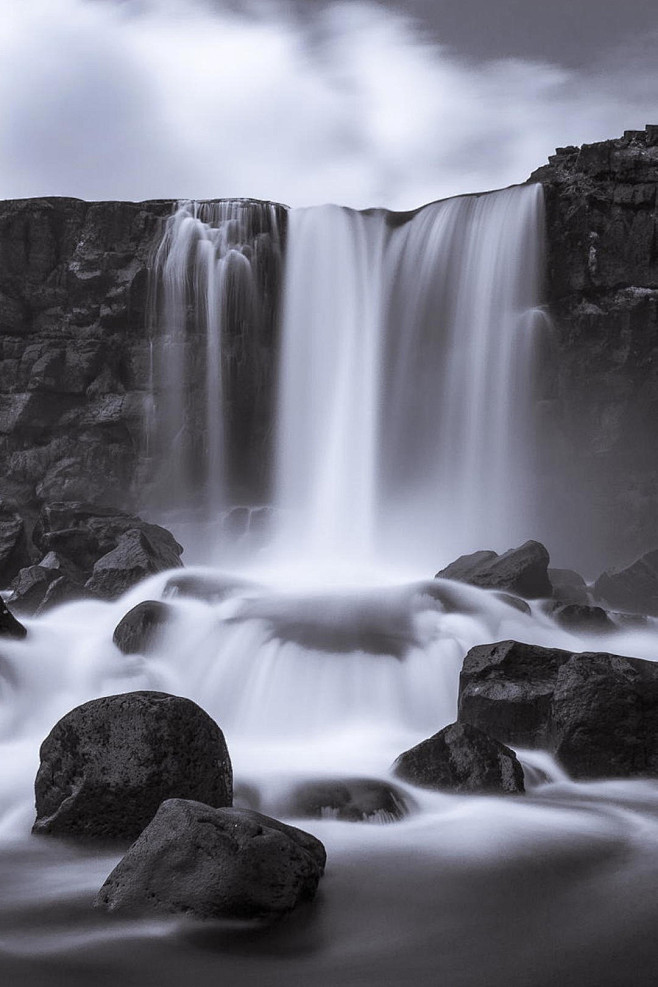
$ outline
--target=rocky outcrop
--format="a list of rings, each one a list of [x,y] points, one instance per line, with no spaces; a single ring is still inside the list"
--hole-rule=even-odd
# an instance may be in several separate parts
[[[232,767],[221,729],[203,710],[190,700],[156,692],[134,692],[93,700],[71,711],[57,723],[40,748],[40,764],[35,783],[37,818],[32,831],[36,833],[89,838],[99,840],[134,840],[150,821],[163,800],[171,798],[195,799],[216,807],[232,805]]]
[[[576,653],[505,641],[474,648],[467,654],[460,679],[459,702],[459,722],[476,726],[502,742],[521,747],[539,747],[551,751],[574,778],[658,776],[658,663],[606,653]]]
[[[151,393],[152,373],[151,332],[158,332],[147,318],[150,267],[166,221],[176,205],[173,201],[88,203],[65,197],[0,202],[0,496],[25,507],[51,500],[81,500],[133,509],[144,504],[144,493],[152,488],[158,471],[146,443],[146,418],[159,393]],[[279,287],[279,269],[265,263],[263,290],[267,297],[266,313],[256,335],[243,311],[236,323],[226,325],[225,356],[237,369],[229,385],[228,419],[235,425],[226,439],[238,458],[239,484],[251,488],[263,487],[264,446],[270,427],[275,314]],[[275,208],[282,234],[285,229],[285,208]],[[264,249],[256,228],[252,248]]]
[[[562,148],[530,177],[543,184],[546,203],[548,262],[547,298],[551,313],[550,351],[543,371],[544,385],[542,416],[545,426],[542,483],[549,530],[562,533],[550,545],[565,558],[580,558],[582,566],[595,571],[612,562],[623,563],[658,542],[658,447],[655,424],[658,412],[658,145],[655,126],[642,131],[627,131],[622,138],[589,145]]]
[[[253,811],[233,808],[215,809],[195,801],[172,799],[163,803],[152,821],[112,872],[97,895],[95,905],[108,911],[122,913],[180,913],[202,919],[272,920],[283,916],[301,902],[314,896],[325,865],[326,854],[322,843],[310,834]]]
[[[502,794],[516,794],[524,792],[523,768],[512,750],[469,723],[455,723],[444,728],[436,734],[400,755],[393,765],[394,774],[410,783],[426,788],[457,793]]]
[[[519,547],[500,555],[491,551],[480,551],[461,557],[436,574],[436,578],[450,579],[489,589],[505,590],[529,599],[551,596],[553,591],[548,575],[549,553],[541,543],[530,540]]]

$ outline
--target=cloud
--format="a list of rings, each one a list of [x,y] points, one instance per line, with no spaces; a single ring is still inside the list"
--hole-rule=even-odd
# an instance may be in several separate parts
[[[404,14],[368,2],[338,2],[298,20],[289,7],[211,5],[200,0],[20,0],[0,0],[0,196],[70,195],[99,199],[255,196],[301,205],[332,201],[360,207],[379,205],[408,209],[435,198],[522,182],[559,145],[615,137],[626,127],[642,127],[658,104],[658,78],[643,52],[612,54],[601,68],[580,73],[555,65],[514,59],[472,63],[427,38]]]

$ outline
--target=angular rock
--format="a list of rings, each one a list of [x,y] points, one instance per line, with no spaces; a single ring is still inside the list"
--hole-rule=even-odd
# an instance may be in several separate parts
[[[554,754],[573,778],[603,778],[647,776],[658,777],[658,665],[653,662],[603,653],[585,653],[573,656],[559,668],[552,704],[551,740]]]
[[[0,637],[12,638],[17,640],[24,639],[27,635],[27,630],[14,616],[8,608],[0,596]]]
[[[441,791],[461,793],[501,794],[524,793],[523,768],[512,750],[468,723],[454,723],[399,756],[393,766],[394,774],[412,784]]]
[[[93,700],[72,710],[57,723],[40,748],[41,761],[35,783],[37,817],[32,832],[107,840],[136,838],[153,817],[161,802],[169,798],[190,798],[218,807],[232,804],[232,768],[222,731],[199,706],[187,699],[157,692],[132,692]]]
[[[57,577],[56,573],[39,565],[33,565],[21,569],[11,585],[12,593],[9,601],[16,612],[25,615],[34,615],[42,602],[50,585]]]
[[[305,818],[321,818],[326,817],[353,822],[392,822],[398,820],[408,813],[407,799],[403,793],[390,784],[374,779],[348,778],[306,782],[296,787],[285,804],[285,814]]]
[[[505,590],[527,599],[532,599],[552,596],[552,588],[548,576],[549,553],[541,543],[531,540],[499,556],[491,552],[478,552],[468,556],[464,556],[436,574],[436,578],[449,578],[483,588]]]
[[[573,570],[549,568],[548,573],[549,579],[553,588],[552,598],[564,604],[573,604],[586,605],[588,601],[588,595],[586,583],[582,576]]]
[[[99,559],[94,566],[93,572],[86,584],[87,590],[104,599],[114,600],[146,577],[181,565],[179,555],[160,535],[155,525],[146,525],[141,529],[130,529],[120,536],[116,548]]]
[[[165,626],[171,618],[172,608],[168,605],[159,601],[148,600],[141,603],[134,607],[123,617],[114,630],[113,639],[114,644],[125,654],[146,654],[154,649]]]
[[[92,596],[84,587],[84,574],[70,561],[51,550],[38,564],[21,569],[17,577],[12,583],[12,595],[9,601],[18,612],[28,615],[38,615],[58,604]]]
[[[197,801],[171,799],[164,802],[151,822],[108,877],[97,896],[95,905],[112,912],[141,913],[180,913],[203,919],[271,920],[283,916],[301,902],[313,898],[324,869],[326,857],[323,845],[311,835],[250,810],[229,808],[212,808]]]
[[[646,553],[627,567],[607,570],[594,583],[594,593],[597,598],[614,608],[635,613],[658,616],[658,548]]]
[[[89,600],[96,599],[96,596],[83,585],[73,581],[66,573],[56,577],[48,586],[44,596],[36,611],[35,616],[39,616],[57,606],[81,600]]]
[[[571,658],[571,651],[544,648],[508,640],[501,642],[474,647],[466,655],[460,676],[458,710],[458,722],[472,724],[501,742],[520,747],[549,747],[551,704],[559,667]]]

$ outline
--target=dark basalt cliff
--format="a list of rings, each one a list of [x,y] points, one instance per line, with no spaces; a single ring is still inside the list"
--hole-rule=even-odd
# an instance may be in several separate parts
[[[49,198],[0,202],[0,497],[28,511],[44,501],[85,501],[127,508],[144,507],[145,492],[157,479],[158,469],[149,456],[145,428],[147,404],[159,397],[152,393],[152,348],[148,323],[149,269],[166,221],[176,204],[171,201],[86,203],[75,199]],[[251,447],[251,458],[242,468],[244,485],[263,486],[261,465],[269,432],[273,339],[276,298],[270,304],[264,338],[254,347],[249,324],[228,325],[225,356],[235,369],[235,387],[230,397],[236,444]],[[283,230],[285,209],[278,209],[278,219]]]
[[[545,404],[545,417],[552,440],[546,466],[554,481],[546,481],[555,516],[579,564],[596,566],[607,561],[628,559],[658,542],[658,127],[648,126],[645,131],[627,131],[622,138],[591,145],[562,148],[530,177],[544,185],[547,212],[548,294],[554,349],[548,372],[551,376]]]

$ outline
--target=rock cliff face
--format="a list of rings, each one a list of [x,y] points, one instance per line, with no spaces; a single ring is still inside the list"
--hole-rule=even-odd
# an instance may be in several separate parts
[[[658,543],[658,226],[657,205],[658,171],[658,127],[648,126],[645,131],[627,131],[622,138],[591,145],[561,148],[529,180],[543,182],[547,207],[548,299],[553,325],[553,349],[545,409],[550,441],[546,469],[546,490],[565,542],[581,565],[599,566],[607,561],[628,559]]]
[[[166,219],[175,207],[172,201],[86,203],[75,199],[51,198],[0,202],[0,497],[28,510],[43,502],[80,500],[126,508],[144,505],[144,497],[157,472],[146,444],[145,413],[151,398],[151,343],[147,315],[149,296],[149,268]],[[239,443],[255,449],[243,483],[262,487],[263,448],[270,427],[267,393],[271,393],[272,360],[263,360],[263,349],[272,352],[277,298],[271,298],[264,338],[257,348],[243,345],[249,338],[249,325],[228,326],[229,357],[239,368],[239,384],[234,397]],[[278,218],[283,226],[286,211],[281,207]],[[239,413],[242,406],[252,409],[250,416]]]

